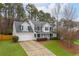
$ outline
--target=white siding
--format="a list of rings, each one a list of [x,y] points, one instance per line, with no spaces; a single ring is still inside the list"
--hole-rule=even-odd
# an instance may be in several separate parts
[[[23,31],[27,31],[28,33],[29,29],[28,31],[28,26],[30,26],[27,22],[23,22],[25,23],[21,24],[23,27]]]
[[[43,27],[42,30],[44,32],[50,32],[50,24],[46,23]],[[48,27],[48,30],[45,30],[45,27]]]
[[[27,33],[17,33],[18,38],[19,36],[19,41],[24,41],[31,40],[35,40],[34,33],[29,33],[31,32]]]

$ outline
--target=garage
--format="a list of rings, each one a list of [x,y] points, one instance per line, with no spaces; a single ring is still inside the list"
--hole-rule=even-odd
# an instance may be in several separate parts
[[[34,35],[34,33],[18,33],[17,36],[19,37],[19,41],[24,41],[31,40],[35,40]]]

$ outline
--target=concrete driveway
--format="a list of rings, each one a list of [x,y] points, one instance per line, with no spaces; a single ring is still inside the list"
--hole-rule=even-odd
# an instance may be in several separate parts
[[[32,41],[27,41],[23,42],[20,42],[20,44],[28,55],[29,56],[55,56],[55,54],[54,54],[46,48],[39,43],[40,42]]]

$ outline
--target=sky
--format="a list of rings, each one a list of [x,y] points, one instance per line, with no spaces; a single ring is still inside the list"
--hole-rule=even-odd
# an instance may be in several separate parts
[[[44,10],[42,11],[47,12],[51,14],[52,14],[51,10],[55,7],[55,3],[41,3],[37,4],[33,4],[37,7],[38,10]],[[77,18],[74,20],[79,21],[79,3],[70,3],[69,5],[73,6],[76,10]],[[66,5],[68,5],[68,3],[62,4],[64,3],[61,3],[62,7],[62,8]]]

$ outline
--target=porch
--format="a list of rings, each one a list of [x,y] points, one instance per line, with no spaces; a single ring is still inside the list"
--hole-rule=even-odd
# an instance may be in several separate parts
[[[39,38],[40,39],[44,38],[49,39],[52,37],[53,37],[53,33],[36,33],[35,32],[34,37],[38,39]]]

